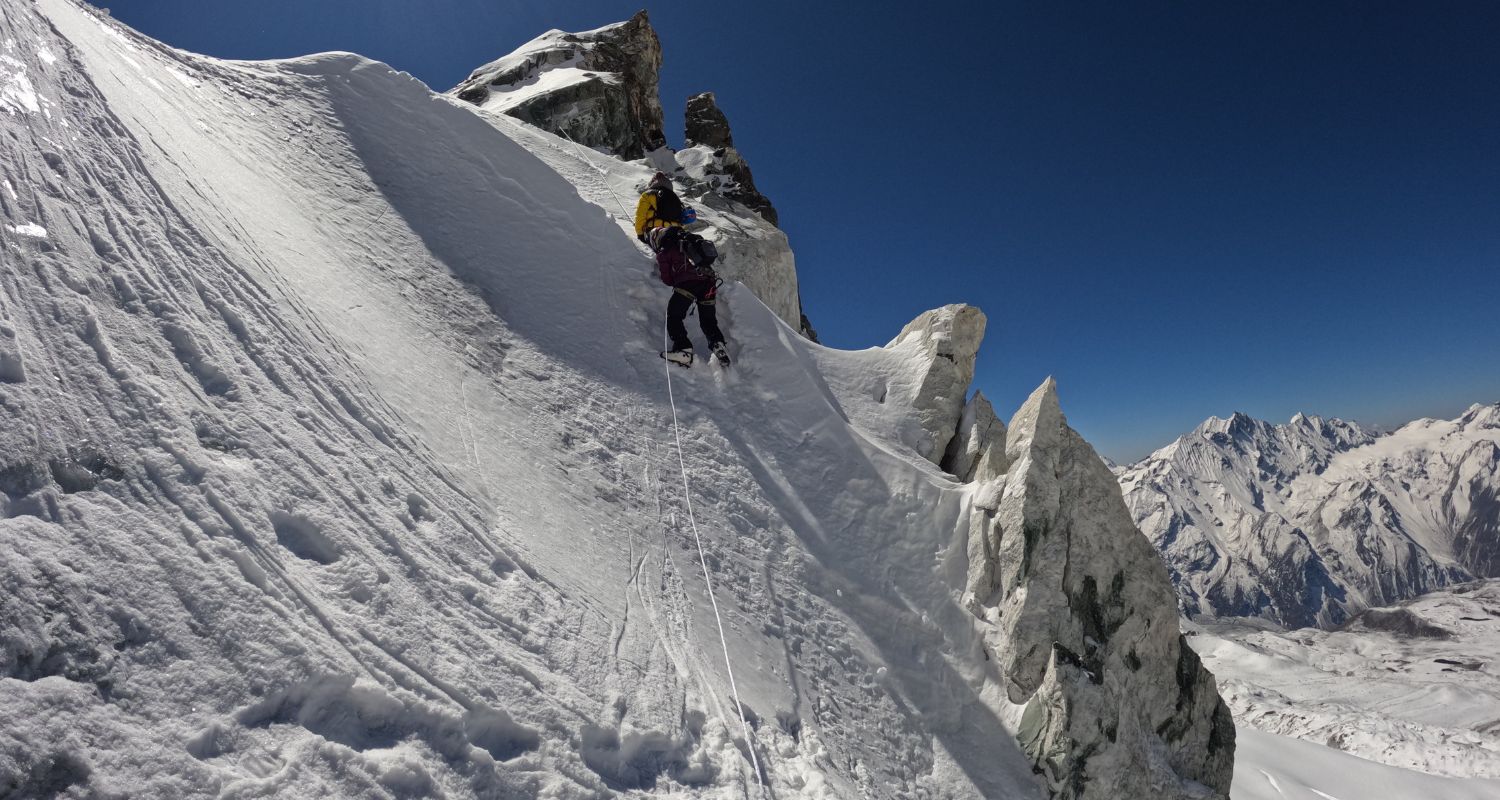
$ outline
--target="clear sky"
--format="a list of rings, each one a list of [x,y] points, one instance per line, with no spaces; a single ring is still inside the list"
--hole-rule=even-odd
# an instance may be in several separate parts
[[[953,301],[978,305],[991,320],[976,382],[1004,418],[1049,374],[1057,376],[1068,418],[1103,454],[1133,460],[1212,416],[1238,411],[1279,422],[1299,411],[1389,425],[1420,416],[1453,416],[1470,404],[1500,399],[1500,2],[1268,1],[1253,2],[935,2],[919,3],[663,0],[647,6],[664,47],[662,90],[669,139],[680,145],[682,104],[691,93],[714,90],[762,191],[775,202],[798,257],[804,306],[825,343],[850,349],[884,343],[918,312]],[[441,91],[547,29],[581,30],[629,18],[642,0],[120,0],[101,2],[127,23],[174,46],[223,57],[264,58],[349,49],[389,63]]]

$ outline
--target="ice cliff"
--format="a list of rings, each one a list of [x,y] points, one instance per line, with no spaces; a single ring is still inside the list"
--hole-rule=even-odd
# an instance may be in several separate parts
[[[595,798],[628,795],[807,798],[1008,797],[1226,797],[1232,745],[1211,680],[1180,643],[1165,573],[1127,517],[1109,472],[1065,423],[1049,382],[1004,426],[981,397],[964,398],[984,322],[977,311],[955,305],[926,314],[885,347],[845,353],[816,345],[744,283],[726,286],[723,318],[737,366],[668,373],[658,357],[663,294],[621,208],[661,153],[631,162],[442,94],[386,66],[343,52],[272,62],[224,62],[169,49],[72,0],[0,1],[0,571],[0,795]]]

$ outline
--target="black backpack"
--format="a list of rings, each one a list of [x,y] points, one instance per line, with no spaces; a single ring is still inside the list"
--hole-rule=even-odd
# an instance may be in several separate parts
[[[656,196],[656,206],[654,218],[673,223],[682,223],[683,205],[679,197],[669,188],[656,188],[648,191]]]
[[[712,242],[697,234],[680,227],[665,228],[660,234],[659,250],[679,249],[698,273],[712,273],[711,267],[718,255],[716,246]]]
[[[718,255],[716,247],[713,242],[695,233],[684,231],[682,238],[684,254],[699,272],[709,272]]]

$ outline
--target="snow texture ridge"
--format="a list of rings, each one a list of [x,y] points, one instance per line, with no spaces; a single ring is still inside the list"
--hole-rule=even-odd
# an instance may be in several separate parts
[[[10,82],[36,98],[0,109],[0,418],[0,796],[589,798],[647,796],[821,798],[1111,797],[1148,784],[1165,797],[1226,795],[1230,747],[1207,674],[1180,648],[1166,577],[1126,518],[1110,473],[1065,423],[1050,382],[1004,427],[979,398],[963,401],[983,318],[959,305],[928,313],[888,346],[848,353],[818,346],[741,284],[726,284],[720,311],[736,366],[682,371],[675,407],[666,398],[659,350],[665,294],[620,202],[651,171],[429,89],[409,76],[347,52],[270,62],[224,62],[166,48],[75,0],[0,0],[0,41]],[[736,709],[680,482],[687,480],[740,697]],[[975,602],[961,602],[974,570],[998,577]],[[946,452],[974,475],[963,483],[937,465]]]
[[[1419,420],[1389,434],[1378,434],[1352,423],[1298,414],[1287,425],[1274,425],[1237,414],[1226,420],[1212,418],[1191,433],[1120,473],[1120,484],[1136,521],[1162,551],[1173,574],[1183,611],[1189,615],[1261,617],[1288,627],[1340,625],[1364,608],[1403,600],[1452,583],[1500,575],[1500,430],[1494,425],[1500,406],[1475,406],[1455,421]]]

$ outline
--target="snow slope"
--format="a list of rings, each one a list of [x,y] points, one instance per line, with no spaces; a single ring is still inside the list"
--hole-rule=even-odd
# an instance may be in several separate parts
[[[1476,405],[1455,421],[1419,420],[1383,436],[1352,423],[1299,415],[1286,425],[1273,425],[1238,414],[1225,421],[1213,417],[1191,433],[1119,473],[1120,484],[1138,525],[1157,543],[1171,569],[1185,613],[1223,617],[1258,616],[1289,627],[1339,625],[1364,608],[1406,599],[1457,582],[1500,575],[1500,406]]]
[[[962,606],[975,487],[955,481],[907,443],[932,415],[896,400],[930,395],[921,378],[945,353],[902,345],[843,355],[806,341],[741,286],[727,286],[721,314],[737,366],[670,373],[657,355],[665,295],[613,204],[641,166],[613,166],[539,132],[521,133],[382,65],[342,52],[276,62],[222,62],[164,48],[72,0],[0,0],[3,191],[0,206],[0,709],[0,794],[168,797],[601,797],[642,792],[703,797],[1041,797],[980,622]],[[1173,778],[1163,796],[1213,795],[1206,786],[1176,785],[1175,760],[1223,760],[1228,743],[1200,759],[1197,731],[1179,707],[1171,752],[1144,763],[1109,762],[1132,780]],[[1166,664],[1117,681],[1178,692]],[[1121,742],[1158,747],[1163,735],[1128,717]],[[1067,780],[1107,794],[1111,774],[1084,775],[1082,756]],[[887,399],[860,394],[876,382],[899,384]],[[1206,714],[1219,699],[1199,684],[1194,696]],[[1175,628],[1155,634],[1175,661]],[[1064,428],[1050,385],[1038,393]],[[1027,481],[1006,502],[1027,503]]]

